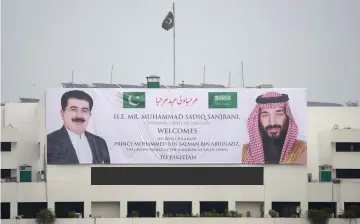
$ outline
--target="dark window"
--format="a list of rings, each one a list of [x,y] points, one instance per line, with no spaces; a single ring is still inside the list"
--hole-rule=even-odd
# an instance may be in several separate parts
[[[179,215],[191,216],[192,212],[192,202],[190,201],[165,201],[164,204],[164,209],[163,213],[167,216],[176,217]]]
[[[1,151],[11,151],[11,142],[1,142]]]
[[[337,214],[336,212],[337,210],[336,204],[338,203],[334,202],[309,202],[308,205],[308,210],[322,210],[328,212],[329,214],[334,213],[336,218]]]
[[[228,212],[228,202],[222,201],[201,201],[200,204],[200,214],[206,216],[206,213],[211,213],[224,214],[227,210]]]
[[[91,167],[91,185],[263,185],[263,167]]]
[[[10,219],[10,202],[1,202],[1,219]]]
[[[355,212],[356,213],[357,213],[356,210],[357,212],[360,207],[360,202],[344,202],[344,205],[345,211],[351,211],[351,210]],[[358,214],[359,217],[356,218],[360,218],[360,215],[360,214]]]
[[[1,169],[1,179],[10,178],[11,178],[11,169]]]
[[[336,178],[343,179],[360,179],[360,169],[336,169]]]
[[[127,216],[130,217],[156,217],[156,202],[146,201],[132,202],[128,201],[130,202],[127,202]]]
[[[337,142],[336,145],[336,152],[360,152],[360,143],[353,142],[347,143],[341,142]]]
[[[297,206],[300,206],[300,202],[272,202],[272,209],[279,213],[279,217],[290,217],[295,216],[297,215],[296,210]]]
[[[81,213],[82,218],[84,218],[84,202],[55,202],[55,209],[56,217],[59,218],[72,218],[70,217],[69,217],[69,213],[73,212],[77,213]]]
[[[45,202],[19,202],[18,205],[18,215],[25,219],[31,219],[36,218],[38,212],[42,209],[46,209],[47,207],[47,203]]]

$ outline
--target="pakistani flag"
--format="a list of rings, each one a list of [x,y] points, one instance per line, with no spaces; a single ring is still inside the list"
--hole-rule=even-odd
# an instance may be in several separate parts
[[[123,108],[145,108],[145,92],[124,92],[123,95]]]
[[[208,108],[237,108],[237,92],[209,92],[208,95]]]
[[[174,16],[172,12],[170,10],[169,12],[165,18],[162,23],[162,28],[166,30],[167,31],[173,28],[174,24]]]

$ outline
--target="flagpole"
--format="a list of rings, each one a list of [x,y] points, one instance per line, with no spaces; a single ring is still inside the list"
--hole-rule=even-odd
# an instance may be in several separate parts
[[[112,85],[113,75],[113,64],[111,68],[111,73],[110,82]]]
[[[175,22],[176,24],[175,20],[176,22],[175,13],[175,4],[173,1],[173,13],[174,19],[173,24],[174,22],[173,29],[173,84],[174,88],[176,86],[175,73]]]
[[[243,61],[241,61],[241,69],[242,83],[242,87],[245,88],[245,83],[243,71]]]
[[[228,83],[228,88],[232,87],[231,86],[231,72],[229,72]]]
[[[206,68],[204,64],[203,77],[203,84],[206,84],[206,69],[205,71]]]

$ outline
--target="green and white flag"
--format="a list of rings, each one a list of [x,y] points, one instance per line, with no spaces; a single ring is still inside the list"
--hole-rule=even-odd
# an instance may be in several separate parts
[[[123,95],[123,108],[145,108],[145,92],[124,92]]]
[[[209,92],[208,95],[208,108],[237,108],[237,92]]]

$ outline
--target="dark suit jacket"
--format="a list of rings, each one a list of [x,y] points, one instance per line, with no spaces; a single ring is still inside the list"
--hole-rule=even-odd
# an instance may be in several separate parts
[[[47,164],[80,164],[74,147],[73,146],[68,133],[64,125],[62,128],[47,135]],[[104,139],[96,135],[92,134],[88,132],[85,132],[85,135],[89,143],[92,152],[93,160],[93,164],[100,164],[104,163],[106,164],[110,164],[109,154],[107,145]]]

